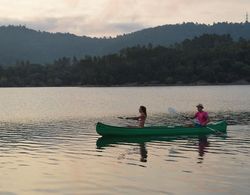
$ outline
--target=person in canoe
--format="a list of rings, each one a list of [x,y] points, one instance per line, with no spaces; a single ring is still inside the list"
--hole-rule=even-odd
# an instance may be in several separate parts
[[[209,121],[209,117],[207,112],[203,111],[204,108],[202,104],[199,104],[195,107],[197,107],[197,111],[193,118],[191,119],[194,119],[194,125],[197,127],[206,126]]]
[[[145,106],[140,106],[139,110],[140,116],[136,117],[126,117],[125,119],[137,120],[139,122],[138,126],[141,128],[142,128],[144,127],[147,116],[147,110]]]

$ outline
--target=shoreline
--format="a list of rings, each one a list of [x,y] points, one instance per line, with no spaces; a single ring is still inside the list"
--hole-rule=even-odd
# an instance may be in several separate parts
[[[102,88],[109,87],[180,87],[205,86],[245,86],[250,85],[250,82],[238,83],[239,82],[234,82],[232,83],[215,83],[217,84],[209,83],[201,83],[195,84],[197,83],[185,84],[156,84],[144,83],[146,84],[131,83],[119,85],[76,85],[68,86],[70,85],[60,86],[8,86],[0,87],[1,88],[59,88],[68,87],[66,88],[75,87],[80,87],[84,88],[84,87],[88,88],[95,87],[104,87]]]
[[[131,84],[113,85],[90,85],[72,86],[73,87],[174,87],[178,86],[182,87],[197,86],[241,86],[250,85],[250,82],[242,83],[232,82],[234,83],[220,83],[214,84],[210,83],[202,84],[197,84],[193,83],[189,84]],[[67,87],[66,85],[65,87]]]

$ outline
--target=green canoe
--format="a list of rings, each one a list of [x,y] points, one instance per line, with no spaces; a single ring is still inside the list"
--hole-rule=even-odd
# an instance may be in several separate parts
[[[212,123],[210,124],[205,127],[195,127],[175,126],[149,126],[142,128],[119,127],[115,126],[108,125],[98,122],[96,126],[96,131],[99,135],[106,136],[147,136],[162,135],[166,136],[185,135],[197,135],[201,134],[222,133],[226,133],[226,131],[227,125],[225,121],[218,121],[220,122]]]

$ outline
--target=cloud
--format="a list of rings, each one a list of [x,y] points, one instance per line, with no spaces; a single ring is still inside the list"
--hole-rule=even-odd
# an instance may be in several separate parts
[[[75,17],[70,17],[48,18],[36,18],[32,20],[17,20],[2,18],[0,18],[0,23],[3,25],[10,25],[8,24],[17,25],[24,25],[29,28],[37,30],[52,32],[70,32],[76,34],[80,36],[84,35],[88,35],[93,37],[114,36],[118,34],[131,32],[139,30],[145,28],[144,24],[130,22],[132,23],[93,23],[93,21],[89,20],[85,17],[81,16]]]
[[[145,28],[145,25],[144,25],[140,23],[113,23],[108,25],[110,26],[110,27],[115,30],[115,29],[119,32],[124,32],[126,33],[135,31]]]
[[[142,29],[142,28],[160,25],[186,22],[190,21],[202,23],[211,23],[221,21],[225,21],[240,22],[244,21],[245,12],[247,7],[250,7],[250,0],[211,0],[207,1],[195,0],[113,0],[40,0],[29,0],[1,0],[0,13],[0,20],[1,24],[24,24],[31,28],[53,32],[68,32],[80,35],[101,36],[112,36]]]
[[[80,3],[80,0],[63,0],[64,2],[65,3],[69,6],[73,7],[77,7]]]

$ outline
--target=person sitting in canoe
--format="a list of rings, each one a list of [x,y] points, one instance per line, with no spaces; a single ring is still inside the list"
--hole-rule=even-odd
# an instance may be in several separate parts
[[[209,117],[207,112],[203,111],[204,108],[202,104],[199,104],[195,107],[197,107],[197,111],[194,117],[191,118],[194,119],[194,125],[197,127],[206,126],[209,121]]]
[[[140,116],[136,117],[126,117],[125,119],[137,120],[139,123],[138,127],[139,126],[141,128],[143,128],[147,117],[147,113],[146,108],[145,106],[140,106],[139,110]]]

